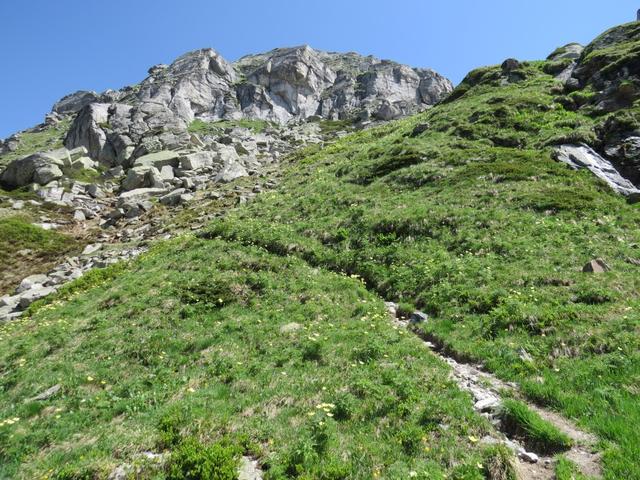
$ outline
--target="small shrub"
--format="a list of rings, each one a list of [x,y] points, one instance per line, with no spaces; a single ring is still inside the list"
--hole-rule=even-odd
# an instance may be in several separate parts
[[[172,454],[168,465],[167,480],[237,480],[238,458],[238,453],[234,447],[219,444],[205,445],[193,438],[188,438],[179,444]]]
[[[352,358],[357,361],[365,363],[369,363],[376,360],[380,358],[382,354],[382,347],[375,341],[354,350]]]
[[[307,341],[302,347],[302,359],[305,361],[320,361],[322,358],[322,346],[320,342],[316,341]]]
[[[54,474],[52,478],[55,480],[92,480],[96,477],[94,472],[90,470],[82,469],[78,469],[74,467],[70,466],[66,466]]]
[[[177,408],[173,408],[162,416],[159,422],[158,428],[160,432],[159,446],[162,448],[169,448],[178,444],[181,440],[181,430],[185,422],[185,417],[183,412]]]
[[[338,421],[343,421],[352,418],[353,414],[357,407],[356,402],[357,402],[356,398],[352,395],[348,393],[340,393],[334,401],[335,407],[334,412],[334,418]]]
[[[406,427],[397,434],[396,438],[401,445],[405,453],[410,456],[416,456],[420,451],[424,434],[422,430],[419,427],[411,425]]]
[[[352,477],[352,470],[349,464],[342,462],[338,460],[332,460],[327,464],[323,465],[319,474],[319,480],[345,480]]]

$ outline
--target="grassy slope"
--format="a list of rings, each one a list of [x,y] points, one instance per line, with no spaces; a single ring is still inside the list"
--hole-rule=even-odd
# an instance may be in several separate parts
[[[405,302],[428,311],[434,319],[425,327],[459,355],[479,360],[503,377],[519,381],[530,398],[557,408],[601,436],[608,478],[640,478],[639,395],[640,372],[638,303],[638,267],[625,261],[640,256],[639,207],[628,205],[587,172],[574,172],[551,160],[547,144],[592,135],[591,128],[601,121],[565,109],[553,102],[555,81],[543,72],[544,64],[538,63],[524,67],[525,82],[500,86],[499,69],[477,70],[457,93],[460,98],[411,119],[351,137],[325,149],[297,157],[279,193],[264,195],[256,203],[212,227],[211,236],[260,244],[275,252],[296,254],[315,265],[361,275],[371,288],[390,300]],[[581,267],[593,257],[603,257],[614,269],[605,275],[582,274]],[[431,128],[414,139],[411,135],[415,125],[427,122]],[[522,348],[534,361],[522,360]]]
[[[483,478],[482,454],[475,439],[487,432],[485,421],[472,413],[468,395],[462,394],[448,378],[447,367],[430,355],[415,337],[391,327],[381,300],[366,290],[360,280],[312,268],[300,260],[273,255],[260,248],[221,241],[185,238],[162,245],[113,278],[98,270],[66,291],[67,302],[57,301],[42,307],[34,318],[0,326],[0,478],[103,478],[118,464],[132,460],[140,451],[168,451],[167,435],[196,436],[204,444],[224,439],[241,444],[269,466],[268,478],[394,478],[406,478],[412,469],[422,478]],[[62,385],[61,393],[42,403],[27,400],[57,383]],[[284,333],[282,327],[295,322],[301,328]],[[147,471],[148,478],[163,478],[162,473]],[[90,294],[77,295],[90,286]]]
[[[0,279],[0,292],[9,292],[10,287],[14,286],[22,279],[31,274],[41,273],[52,266],[63,257],[78,250],[79,242],[67,235],[52,231],[47,231],[37,226],[31,224],[30,219],[25,216],[16,215],[0,219],[0,271],[3,275]]]
[[[0,155],[0,170],[12,161],[29,155],[39,151],[48,151],[63,147],[64,138],[71,124],[71,120],[65,120],[54,126],[48,126],[41,131],[37,132],[29,132],[21,133],[18,147],[16,151],[7,153]]]

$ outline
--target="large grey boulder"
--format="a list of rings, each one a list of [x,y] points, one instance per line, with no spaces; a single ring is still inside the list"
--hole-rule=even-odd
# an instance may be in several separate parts
[[[86,106],[99,101],[99,96],[94,91],[77,91],[64,97],[54,104],[51,111],[60,114],[73,114],[78,112]]]
[[[55,287],[45,287],[38,285],[31,289],[20,295],[19,307],[22,309],[26,309],[34,302],[49,295],[55,291]]]
[[[44,185],[52,181],[62,177],[63,173],[61,169],[64,165],[62,160],[44,153],[37,153],[27,157],[13,161],[7,167],[0,176],[0,184],[7,188],[15,188],[25,186],[34,183]]]
[[[584,50],[584,46],[578,43],[570,43],[561,47],[560,47],[550,54],[547,58],[547,60],[555,61],[560,60],[566,59],[575,60],[579,59],[581,55]]]
[[[581,169],[586,168],[599,178],[608,184],[615,191],[626,196],[636,199],[640,197],[640,190],[629,180],[622,176],[609,160],[605,159],[587,145],[581,144],[577,145],[563,145],[558,147],[555,152],[555,158],[559,161],[565,163],[574,169]]]
[[[236,161],[227,164],[218,174],[215,178],[216,182],[228,183],[236,179],[241,177],[245,177],[249,175],[246,169]]]
[[[159,151],[161,152],[152,153],[142,156],[136,159],[133,164],[133,167],[151,166],[159,169],[165,166],[178,167],[179,164],[180,154],[173,151]]]
[[[203,151],[201,152],[197,152],[185,155],[180,158],[180,168],[184,170],[197,170],[206,167],[211,167],[214,163],[214,158],[215,154],[210,151]]]
[[[159,170],[155,167],[148,165],[143,165],[129,169],[125,178],[122,182],[121,187],[123,191],[128,191],[143,188],[163,188],[163,181],[164,179]]]

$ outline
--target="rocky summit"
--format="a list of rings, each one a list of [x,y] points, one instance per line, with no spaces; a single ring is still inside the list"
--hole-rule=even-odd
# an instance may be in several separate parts
[[[452,83],[432,70],[414,68],[353,53],[343,54],[323,52],[305,46],[293,48],[277,49],[264,54],[247,56],[234,63],[229,63],[211,48],[186,53],[169,65],[157,65],[149,69],[149,76],[138,85],[98,94],[91,92],[77,92],[62,99],[53,106],[53,116],[77,115],[65,140],[65,146],[70,149],[85,146],[93,159],[110,166],[131,164],[136,157],[162,149],[175,149],[191,145],[187,127],[196,119],[205,121],[224,120],[257,119],[285,124],[315,117],[334,120],[356,118],[362,122],[393,119],[420,111],[444,98],[452,89]]]
[[[170,64],[153,66],[141,84],[101,93],[79,91],[58,101],[43,123],[0,142],[0,478],[33,479],[306,480],[533,480],[640,480],[640,288],[640,21],[607,30],[588,45],[565,44],[541,60],[508,59],[470,71],[457,87],[435,72],[350,53],[321,52],[308,47],[282,48],[228,62],[210,48],[187,53]]]

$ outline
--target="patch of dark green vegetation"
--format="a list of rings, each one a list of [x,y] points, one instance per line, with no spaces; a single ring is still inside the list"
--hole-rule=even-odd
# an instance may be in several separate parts
[[[245,128],[250,130],[254,133],[260,133],[267,128],[273,125],[272,123],[264,120],[248,119],[233,120],[207,121],[196,119],[189,125],[188,130],[191,133],[195,133],[201,135],[222,135],[227,128]]]
[[[355,127],[354,120],[350,119],[344,119],[342,120],[319,120],[318,123],[320,127],[321,133],[326,136],[334,135],[340,132],[349,132],[353,131]]]
[[[2,274],[0,280],[0,291],[6,291],[9,287],[13,286],[23,278],[31,274],[37,273],[65,255],[75,251],[79,248],[79,243],[70,236],[54,231],[48,231],[38,226],[32,224],[30,219],[25,216],[17,215],[0,219],[0,270]]]

